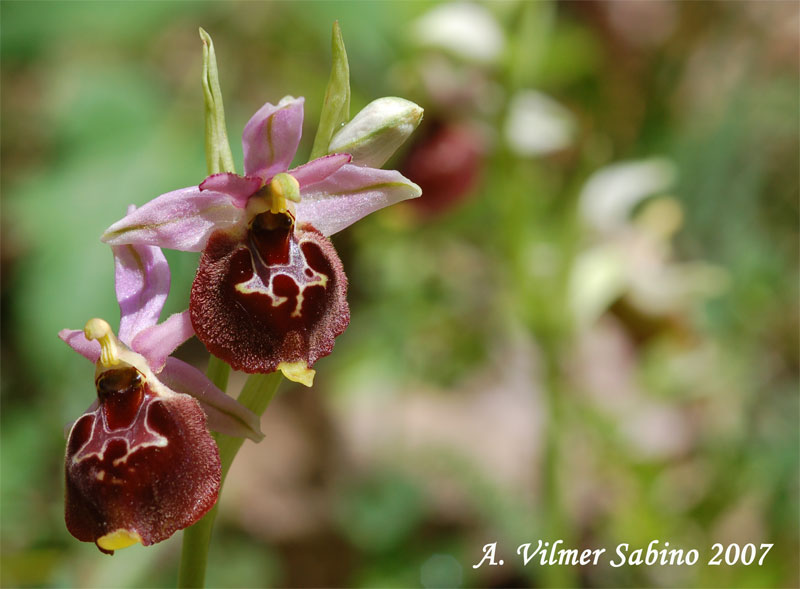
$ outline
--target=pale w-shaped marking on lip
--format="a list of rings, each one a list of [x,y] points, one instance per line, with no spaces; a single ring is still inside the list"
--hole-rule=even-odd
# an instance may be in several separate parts
[[[148,447],[167,447],[169,442],[167,438],[150,428],[147,417],[150,407],[156,402],[165,402],[157,397],[148,395],[149,399],[145,399],[129,427],[112,430],[108,428],[100,407],[93,413],[87,413],[74,423],[73,430],[86,415],[94,415],[91,433],[87,440],[75,453],[72,459],[72,464],[77,464],[91,457],[97,457],[102,463],[109,443],[116,440],[123,440],[127,446],[126,454],[112,461],[115,467],[127,461],[128,457],[140,449]],[[135,442],[131,438],[136,422],[143,424],[146,433],[144,441]],[[97,438],[101,436],[105,439],[98,449]],[[145,411],[144,420],[141,419],[142,411]],[[103,478],[98,474],[99,481]]]
[[[327,287],[329,277],[324,274],[313,269],[307,262],[301,250],[301,245],[305,240],[296,241],[290,240],[289,249],[289,260],[287,264],[277,265],[270,265],[265,262],[257,248],[248,248],[251,254],[252,277],[245,282],[237,283],[234,289],[244,294],[260,294],[270,296],[272,307],[277,307],[288,301],[288,297],[276,295],[273,289],[273,284],[276,277],[282,275],[289,277],[298,286],[298,291],[295,308],[290,317],[301,317],[305,289],[314,286]],[[270,270],[268,284],[265,284],[256,267],[256,256],[262,266]],[[305,279],[299,282],[299,277],[303,277]]]

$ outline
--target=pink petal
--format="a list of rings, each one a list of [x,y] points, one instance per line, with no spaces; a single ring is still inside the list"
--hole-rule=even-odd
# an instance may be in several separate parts
[[[153,372],[157,373],[161,370],[170,354],[178,347],[194,335],[194,331],[188,310],[181,313],[173,314],[165,322],[147,328],[138,333],[132,340],[131,347],[134,351],[144,356]]]
[[[82,355],[94,364],[99,360],[101,350],[100,343],[95,340],[90,341],[85,338],[83,330],[75,330],[63,329],[57,335],[75,351]]]
[[[226,193],[209,190],[201,190],[197,185],[164,194],[147,203],[108,228],[101,239],[111,245],[137,244],[142,245],[157,245],[162,247],[184,251],[202,251],[210,234],[217,229],[228,227],[240,222],[245,212],[234,204],[235,198]]]
[[[374,211],[407,199],[420,196],[421,188],[396,171],[367,168],[347,163],[326,179],[305,188],[301,193],[301,201],[296,206],[296,216],[298,223],[308,223],[327,236],[334,234]]]
[[[323,180],[338,170],[344,165],[350,162],[353,157],[349,154],[332,154],[319,158],[290,170],[290,174],[297,180],[301,188],[305,187]]]
[[[165,257],[160,248],[154,246],[134,245],[112,246],[115,260],[115,287],[121,315],[118,336],[123,343],[130,345],[133,337],[141,331],[156,324],[170,289],[170,271]]]
[[[204,374],[194,367],[180,360],[170,357],[159,376],[159,380],[174,391],[187,394],[197,399],[208,417],[208,425],[209,429],[228,435],[240,437],[246,437],[257,442],[265,437],[260,430],[259,417],[215,386]]]
[[[247,176],[259,176],[266,181],[277,173],[287,171],[298,147],[302,131],[304,99],[287,96],[281,100],[277,106],[267,103],[251,118],[244,128],[243,137],[244,169]]]
[[[228,194],[232,199],[233,204],[240,209],[244,209],[250,196],[252,196],[262,185],[262,181],[259,177],[241,176],[230,173],[219,173],[208,177],[200,184],[199,188],[202,192],[208,190]]]

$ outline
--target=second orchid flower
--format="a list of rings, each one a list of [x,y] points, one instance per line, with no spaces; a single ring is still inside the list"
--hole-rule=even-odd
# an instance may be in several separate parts
[[[109,553],[137,542],[147,545],[159,542],[200,519],[216,503],[220,480],[220,460],[217,447],[206,428],[259,441],[262,437],[257,416],[213,385],[198,369],[170,355],[175,349],[194,334],[186,313],[176,314],[159,324],[158,319],[169,291],[170,274],[165,257],[157,246],[125,246],[113,247],[116,272],[116,289],[121,318],[117,337],[107,322],[98,318],[90,319],[83,330],[62,330],[58,335],[72,348],[95,364],[96,401],[71,425],[65,461],[66,482],[65,513],[68,530],[81,541],[94,541],[100,550]]]

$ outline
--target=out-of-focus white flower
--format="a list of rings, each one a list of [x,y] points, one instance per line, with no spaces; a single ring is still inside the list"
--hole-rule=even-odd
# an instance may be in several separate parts
[[[469,117],[481,115],[493,118],[505,106],[507,97],[502,86],[492,79],[481,67],[471,63],[458,62],[443,54],[429,54],[418,66],[418,71],[423,88],[430,98],[429,103],[436,105],[439,112],[458,113],[467,113]]]
[[[573,266],[569,286],[569,304],[577,325],[584,326],[593,324],[613,302],[624,293],[627,283],[624,255],[615,247],[608,245],[602,245],[587,250],[578,255]]]
[[[676,173],[674,165],[667,159],[652,159],[616,164],[602,169],[589,178],[580,196],[580,209],[585,221],[597,231],[597,240],[576,258],[570,279],[568,301],[577,325],[581,327],[591,326],[620,296],[642,312],[652,316],[661,316],[684,311],[696,300],[715,296],[724,290],[727,284],[727,274],[721,268],[701,262],[677,262],[673,257],[671,240],[683,223],[683,210],[674,198],[661,196],[650,201],[633,217],[631,213],[635,206],[647,197],[665,191],[673,183]]]
[[[524,157],[542,155],[566,148],[573,142],[576,126],[572,113],[553,99],[537,91],[528,89],[517,92],[511,99],[509,106],[509,113],[504,126],[504,133],[509,146],[516,154]]]
[[[415,41],[424,47],[434,47],[449,52],[462,59],[483,64],[495,63],[504,49],[505,41],[502,29],[490,12],[484,6],[466,2],[455,2],[440,5],[427,12],[414,23],[412,33]]]
[[[728,284],[728,275],[722,268],[703,262],[673,262],[651,258],[647,266],[642,265],[631,269],[628,276],[629,282],[628,300],[637,308],[650,315],[655,316],[663,315],[690,304],[693,299],[714,297],[724,291]]]
[[[728,276],[722,268],[703,262],[677,262],[672,259],[669,244],[659,236],[645,234],[642,229],[630,227],[579,254],[573,267],[569,287],[569,303],[577,325],[583,327],[592,325],[616,299],[624,295],[629,303],[650,316],[662,316],[685,309],[694,300],[712,297],[724,291],[728,283]]]
[[[580,196],[580,210],[585,220],[593,227],[602,232],[614,232],[627,224],[631,210],[644,198],[667,190],[675,180],[676,170],[672,162],[664,158],[651,158],[651,159],[620,163],[603,168],[591,176],[585,185]]]

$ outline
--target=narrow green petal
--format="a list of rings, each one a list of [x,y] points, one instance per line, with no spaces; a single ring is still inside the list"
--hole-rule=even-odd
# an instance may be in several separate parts
[[[315,137],[310,159],[315,159],[328,153],[328,148],[331,138],[349,119],[350,97],[349,68],[346,52],[338,21],[333,24],[332,45],[332,69],[325,96],[318,129]]]
[[[209,175],[224,172],[236,172],[226,130],[224,109],[213,43],[208,33],[200,27],[199,31],[203,46],[203,63],[202,80],[205,108],[205,141],[207,166]]]

